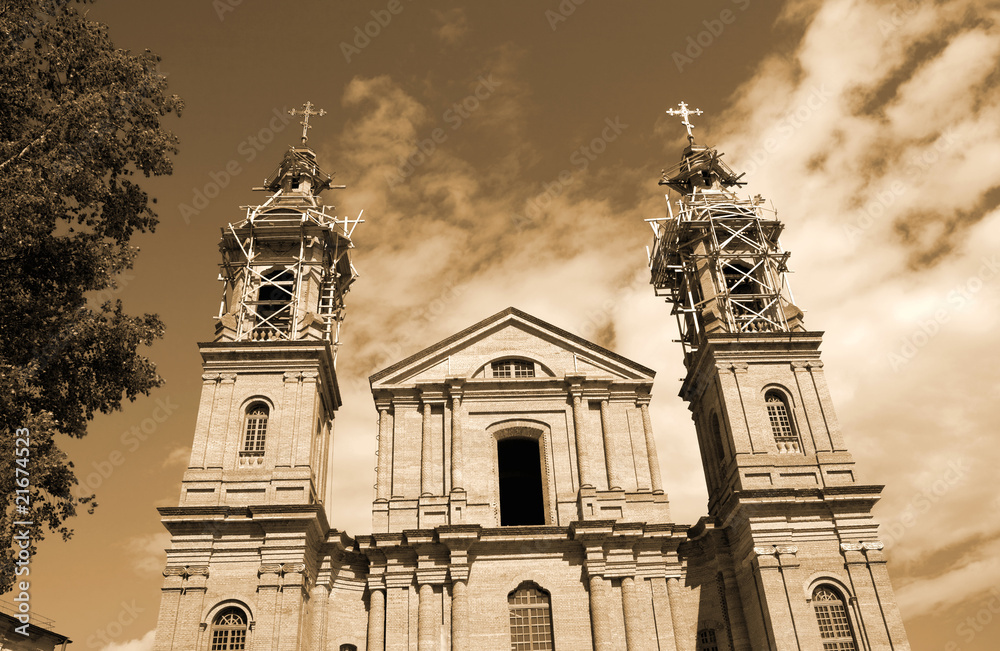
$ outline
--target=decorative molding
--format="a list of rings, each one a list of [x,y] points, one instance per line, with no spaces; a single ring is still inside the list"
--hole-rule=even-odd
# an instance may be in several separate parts
[[[258,576],[265,574],[279,574],[282,570],[282,564],[262,564],[258,569]]]
[[[286,563],[281,566],[281,570],[282,574],[297,573],[304,573],[306,567],[304,563]]]

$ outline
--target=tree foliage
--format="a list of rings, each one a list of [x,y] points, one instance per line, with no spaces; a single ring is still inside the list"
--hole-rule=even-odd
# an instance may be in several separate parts
[[[131,400],[162,384],[153,364],[138,351],[162,336],[163,326],[157,315],[129,316],[118,299],[97,304],[94,297],[116,289],[116,276],[132,266],[137,249],[129,243],[136,232],[153,231],[158,220],[147,195],[136,182],[139,176],[171,174],[177,138],[160,124],[164,116],[182,111],[181,99],[168,94],[157,56],[148,51],[138,54],[115,48],[104,25],[86,19],[84,6],[94,0],[0,0],[0,297],[0,473],[8,499],[0,523],[0,535],[10,542],[16,519],[33,521],[32,538],[36,543],[48,529],[67,538],[72,534],[65,522],[81,507],[93,510],[95,497],[77,495],[73,465],[59,447],[61,436],[83,437],[94,414],[121,410],[123,398]],[[15,511],[15,431],[20,427],[30,430],[30,512]],[[11,588],[16,551],[6,544],[0,554],[0,593]]]

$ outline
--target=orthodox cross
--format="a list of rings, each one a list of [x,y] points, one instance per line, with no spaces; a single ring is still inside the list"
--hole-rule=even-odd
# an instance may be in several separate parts
[[[325,110],[321,109],[317,111],[313,110],[313,105],[308,100],[302,109],[293,109],[289,110],[289,115],[302,115],[304,118],[301,123],[303,127],[301,139],[302,145],[306,144],[308,137],[308,129],[311,128],[309,121],[310,116],[322,116],[326,114]]]
[[[689,120],[689,115],[700,115],[703,113],[701,109],[690,110],[685,102],[679,102],[679,109],[670,109],[665,112],[669,115],[673,116],[682,115],[682,123],[687,129],[688,140],[692,145],[694,141],[693,132],[692,134],[693,125]]]

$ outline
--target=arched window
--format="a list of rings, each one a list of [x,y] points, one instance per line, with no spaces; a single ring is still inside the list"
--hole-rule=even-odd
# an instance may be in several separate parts
[[[704,628],[697,631],[697,651],[719,651],[716,632],[715,629],[709,628]]]
[[[765,396],[765,401],[773,436],[779,453],[797,453],[801,451],[799,439],[793,425],[785,396],[777,391],[768,391]]]
[[[339,651],[357,651],[357,646],[352,644],[350,644],[344,643],[346,644],[341,644],[339,648]]]
[[[856,643],[844,600],[840,594],[827,586],[818,586],[813,594],[813,604],[818,623],[824,651],[856,651],[857,647]]]
[[[256,465],[262,462],[265,450],[265,445],[269,414],[267,405],[258,402],[250,406],[247,410],[244,441],[239,454],[241,463],[245,465]]]
[[[540,525],[545,524],[539,439],[524,437],[510,437],[501,439],[497,442],[498,460],[500,515],[501,526],[531,525]]]
[[[498,360],[491,363],[492,373],[492,377],[497,378],[524,378],[535,377],[535,370],[533,362],[527,360],[513,359],[508,359]]]
[[[510,613],[511,651],[552,650],[554,645],[549,593],[532,582],[525,582],[508,595]]]
[[[294,295],[295,276],[291,270],[283,269],[277,269],[262,274],[255,309],[258,318],[254,330],[255,338],[262,339],[278,338],[282,336],[288,337],[291,323],[291,302]]]
[[[246,649],[247,624],[245,615],[239,608],[231,607],[220,612],[216,617],[212,626],[211,651],[242,651]]]

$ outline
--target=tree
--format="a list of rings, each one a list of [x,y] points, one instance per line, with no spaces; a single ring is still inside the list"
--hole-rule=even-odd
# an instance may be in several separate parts
[[[61,436],[84,437],[95,414],[121,410],[123,397],[131,401],[163,383],[152,363],[138,351],[162,336],[163,326],[157,315],[127,316],[119,299],[97,303],[94,297],[116,288],[116,276],[132,266],[137,249],[129,243],[135,232],[153,231],[158,221],[149,198],[135,181],[139,172],[145,176],[170,174],[178,139],[160,125],[164,116],[182,111],[182,100],[166,93],[166,77],[158,71],[159,57],[148,51],[137,54],[115,48],[104,25],[87,19],[83,10],[92,0],[0,0],[0,329],[0,478],[9,497],[0,521],[0,533],[7,542],[21,529],[14,521],[32,521],[30,555],[48,530],[68,538],[72,532],[65,524],[82,507],[93,511],[95,497],[76,495],[73,465],[59,447]],[[0,554],[0,593],[11,589],[19,549],[5,545]],[[15,464],[15,435],[23,427],[30,432],[29,463]],[[28,512],[18,512],[13,495],[26,466],[29,473]]]

